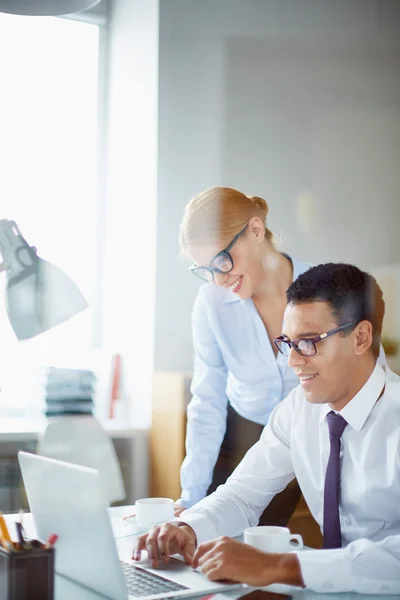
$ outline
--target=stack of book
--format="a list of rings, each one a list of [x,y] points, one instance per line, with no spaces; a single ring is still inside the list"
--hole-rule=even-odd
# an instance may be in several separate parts
[[[45,390],[46,416],[52,416],[86,414],[93,414],[94,402],[93,404],[95,377],[94,372],[87,370],[83,370],[51,367],[48,369]]]

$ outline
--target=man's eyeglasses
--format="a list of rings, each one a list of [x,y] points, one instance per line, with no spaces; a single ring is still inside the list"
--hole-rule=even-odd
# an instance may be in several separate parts
[[[288,340],[283,336],[274,339],[274,343],[279,352],[288,357],[291,348],[294,348],[299,355],[309,357],[315,355],[317,352],[316,343],[328,337],[351,327],[353,327],[358,323],[355,321],[330,330],[322,334],[310,339],[294,340]]]
[[[194,263],[189,269],[191,272],[203,280],[211,283],[214,279],[214,273],[226,274],[233,270],[234,262],[231,256],[230,251],[234,245],[247,229],[248,225],[247,223],[246,225],[233,239],[228,246],[214,257],[208,266],[198,266]]]

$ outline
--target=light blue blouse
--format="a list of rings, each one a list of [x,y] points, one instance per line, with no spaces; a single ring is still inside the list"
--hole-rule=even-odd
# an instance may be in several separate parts
[[[249,420],[265,426],[273,409],[299,382],[292,368],[287,365],[287,357],[280,354],[275,356],[265,327],[252,299],[242,300],[228,289],[211,284],[204,284],[200,289],[194,305],[192,318],[193,340],[195,356],[194,373],[191,389],[193,397],[188,407],[188,419],[186,443],[186,457],[181,468],[182,504],[188,508],[204,497],[211,482],[214,468],[226,429],[228,400],[237,413]],[[293,259],[293,280],[311,266]]]

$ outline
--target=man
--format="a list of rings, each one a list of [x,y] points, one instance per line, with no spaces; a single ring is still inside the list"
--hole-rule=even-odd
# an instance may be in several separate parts
[[[384,311],[382,293],[374,278],[353,266],[345,264],[323,264],[306,271],[288,289],[282,336],[276,340],[277,349],[288,355],[288,362],[300,379],[300,384],[276,407],[259,441],[251,448],[225,485],[181,515],[178,524],[168,523],[154,529],[139,538],[134,558],[138,561],[142,550],[146,548],[154,566],[167,561],[170,554],[180,552],[189,564],[200,567],[211,580],[229,579],[259,587],[274,583],[283,583],[306,587],[318,592],[340,592],[349,591],[373,594],[400,594],[400,378],[377,364]],[[296,476],[312,515],[321,526],[324,537],[324,549],[277,554],[265,553],[225,536],[239,536],[246,527],[256,525],[265,506]]]

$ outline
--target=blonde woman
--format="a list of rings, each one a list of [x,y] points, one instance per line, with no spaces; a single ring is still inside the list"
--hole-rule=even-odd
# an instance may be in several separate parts
[[[195,358],[194,373],[191,390],[193,397],[189,405],[186,444],[186,456],[181,469],[182,495],[176,510],[176,515],[195,504],[226,480],[251,446],[257,441],[273,409],[298,383],[295,373],[287,364],[287,358],[277,352],[273,340],[281,335],[282,320],[286,302],[285,292],[297,276],[307,270],[309,266],[279,251],[274,244],[273,235],[267,225],[268,206],[264,198],[250,197],[234,189],[215,186],[194,197],[186,207],[180,230],[180,244],[182,252],[192,260],[191,273],[206,282],[200,289],[193,308],[192,323]],[[283,525],[287,523],[301,495],[297,483],[294,481],[268,506],[259,523]]]

